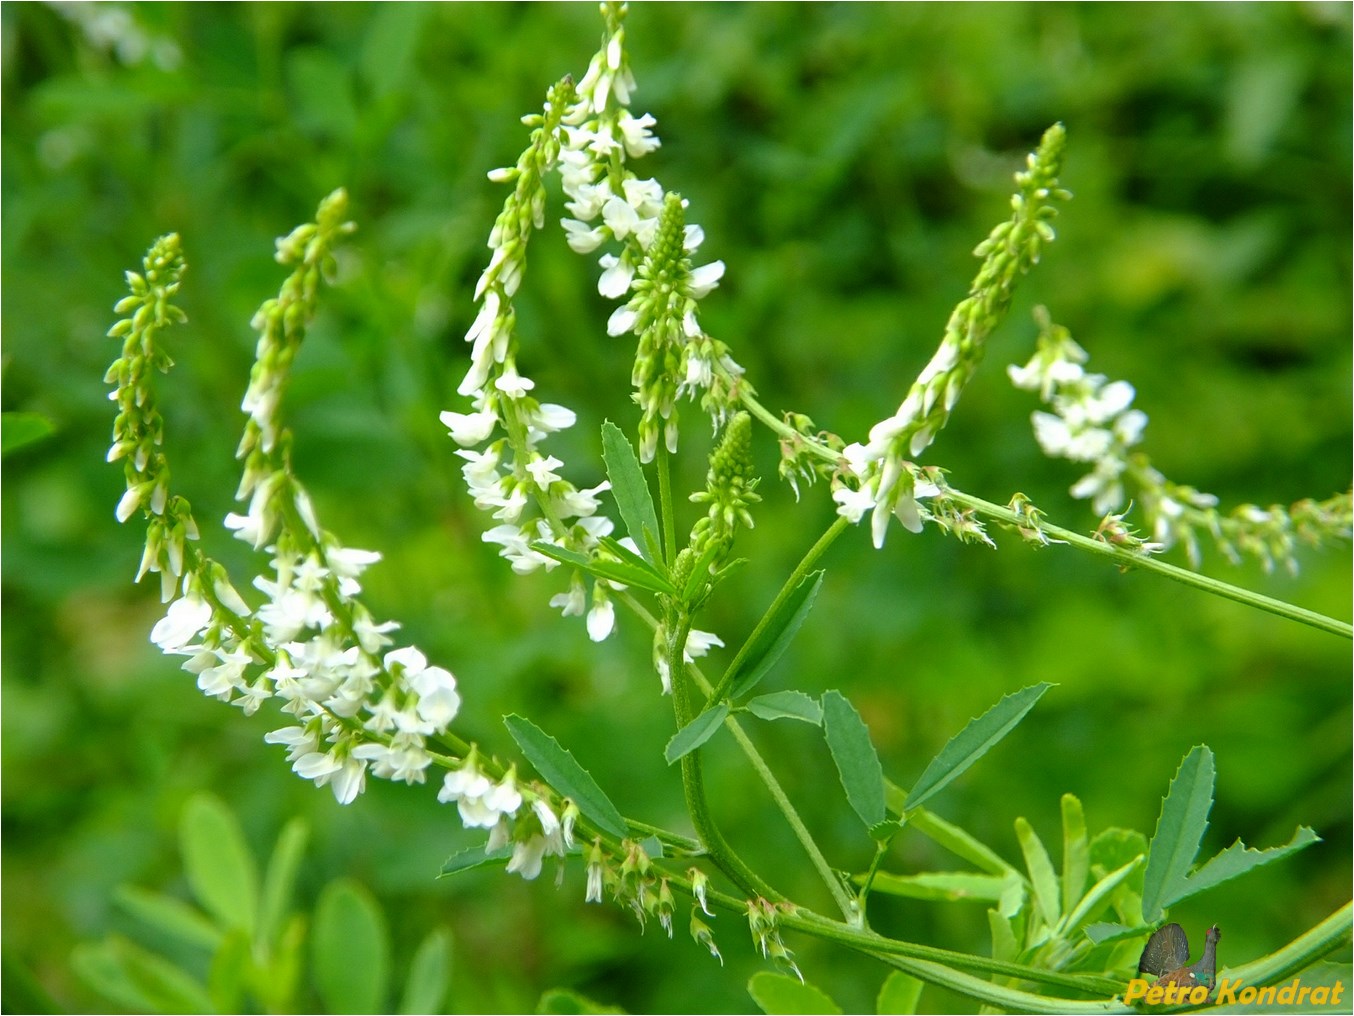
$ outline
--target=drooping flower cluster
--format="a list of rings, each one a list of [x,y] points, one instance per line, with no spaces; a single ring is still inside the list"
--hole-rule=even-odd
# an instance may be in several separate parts
[[[641,461],[652,461],[661,434],[668,451],[677,450],[678,398],[700,394],[702,407],[718,427],[736,401],[736,389],[743,373],[724,343],[704,333],[698,319],[698,301],[714,289],[725,272],[722,260],[693,267],[691,258],[705,239],[702,228],[684,221],[686,202],[651,178],[641,179],[625,165],[628,158],[639,158],[661,145],[651,129],[656,121],[649,113],[635,118],[628,107],[635,85],[624,47],[625,4],[605,4],[607,37],[578,86],[577,99],[563,118],[560,169],[570,218],[561,221],[572,250],[589,254],[611,240],[620,244],[618,253],[604,253],[600,259],[599,293],[610,299],[630,298],[610,316],[606,331],[615,337],[632,331],[639,339],[632,377],[642,414],[639,429]]]
[[[1052,322],[1045,308],[1035,310],[1040,332],[1036,353],[1023,367],[1007,367],[1014,386],[1036,392],[1052,412],[1035,411],[1031,416],[1035,436],[1046,455],[1093,466],[1069,490],[1075,498],[1090,499],[1095,512],[1104,516],[1096,536],[1118,543],[1132,542],[1159,551],[1181,543],[1193,567],[1200,565],[1199,531],[1210,534],[1221,552],[1235,563],[1246,553],[1258,558],[1268,572],[1279,561],[1295,573],[1298,541],[1316,544],[1328,539],[1349,537],[1351,520],[1350,493],[1337,495],[1324,502],[1305,500],[1290,507],[1242,505],[1225,516],[1217,510],[1217,497],[1167,480],[1135,446],[1141,441],[1148,417],[1131,406],[1135,393],[1132,384],[1085,371],[1088,355],[1065,328]],[[1129,534],[1120,511],[1132,495],[1153,535],[1149,544]]]
[[[543,113],[523,119],[533,129],[531,143],[513,167],[493,171],[490,179],[515,185],[489,237],[491,257],[474,293],[481,306],[465,338],[472,345],[471,365],[457,392],[472,399],[471,412],[444,411],[440,418],[462,450],[463,475],[477,506],[499,521],[483,535],[519,574],[557,567],[558,561],[532,546],[539,543],[590,556],[615,526],[599,509],[598,496],[609,484],[580,489],[563,477],[563,461],[540,450],[544,438],[575,423],[575,415],[564,406],[536,401],[530,394],[536,385],[518,369],[513,298],[524,275],[526,250],[531,234],[545,224],[545,176],[558,169],[572,218],[562,221],[569,245],[584,254],[611,240],[620,243],[619,253],[602,255],[599,290],[611,299],[634,294],[607,323],[613,336],[633,330],[641,337],[634,375],[641,406],[641,456],[651,460],[661,429],[670,450],[676,448],[676,399],[680,394],[702,392],[707,407],[720,419],[732,399],[727,383],[742,374],[722,344],[704,334],[696,321],[696,301],[714,287],[724,269],[720,262],[693,269],[688,258],[703,238],[699,228],[682,224],[682,201],[625,168],[626,157],[640,157],[658,146],[651,115],[633,116],[627,107],[635,87],[624,49],[624,5],[604,5],[608,36],[576,90],[567,79],[550,90]],[[587,580],[575,569],[568,590],[550,599],[567,616],[585,615],[590,638],[600,642],[614,629],[613,585],[602,579]]]
[[[1122,477],[1129,464],[1130,449],[1139,442],[1147,421],[1146,413],[1131,407],[1136,391],[1127,381],[1109,381],[1105,375],[1085,372],[1083,365],[1089,357],[1064,328],[1053,325],[1040,307],[1041,335],[1036,353],[1024,367],[1008,366],[1008,375],[1016,388],[1040,392],[1041,398],[1054,412],[1035,411],[1031,418],[1036,438],[1046,455],[1094,465],[1092,470],[1071,487],[1072,497],[1091,499],[1094,511],[1100,515],[1120,509],[1125,501]],[[1203,496],[1196,507],[1213,507],[1217,499]]]
[[[1027,169],[1014,175],[1019,190],[1012,198],[1013,215],[975,249],[975,255],[984,259],[967,297],[953,310],[940,346],[912,386],[896,413],[872,427],[867,443],[847,445],[833,493],[839,514],[855,522],[870,511],[874,546],[882,547],[890,516],[896,516],[909,531],[919,532],[923,519],[916,499],[937,493],[906,459],[918,456],[935,438],[982,359],[986,338],[1008,309],[1017,281],[1038,262],[1044,245],[1055,239],[1051,221],[1057,214],[1056,202],[1071,196],[1057,185],[1065,142],[1064,128],[1058,123],[1045,132],[1038,149],[1027,157]]]
[[[279,411],[289,367],[314,309],[320,279],[332,268],[332,245],[353,227],[345,221],[346,195],[340,190],[322,202],[316,219],[278,242],[278,261],[296,266],[277,299],[267,301],[254,320],[261,334],[258,356],[243,407],[249,415],[239,453],[246,465],[238,497],[249,500],[247,514],[228,514],[225,525],[241,539],[272,554],[271,574],[254,582],[268,599],[254,611],[229,581],[223,568],[184,543],[198,535],[187,501],[168,492],[169,472],[160,448],[164,431],[151,384],[152,370],[166,370],[171,363],[158,343],[160,328],[185,318],[168,300],[178,289],[184,266],[177,236],[161,238],[144,260],[145,276],[128,273],[132,295],[117,304],[118,313],[132,312],[109,332],[124,339],[123,355],[108,372],[119,407],[110,459],[126,458],[127,488],[116,513],[125,522],[140,508],[148,521],[147,545],[138,578],[147,571],[161,571],[163,599],[174,600],[150,637],[166,654],[187,656],[184,666],[204,693],[253,712],[274,696],[297,722],[268,734],[266,740],[287,745],[294,771],[319,785],[330,785],[339,801],[350,802],[363,787],[368,771],[379,777],[420,783],[432,758],[425,739],[444,732],[461,705],[454,677],[410,646],[381,654],[394,623],[377,623],[358,600],[360,575],[380,555],[346,548],[320,528],[308,496],[290,471]]]
[[[530,395],[536,384],[518,370],[513,298],[524,276],[527,245],[533,231],[544,226],[545,200],[544,176],[554,168],[559,154],[558,126],[573,89],[567,80],[551,88],[543,114],[523,119],[532,129],[531,144],[514,167],[490,174],[493,179],[515,184],[490,234],[491,259],[475,288],[481,307],[465,338],[472,346],[470,367],[457,391],[472,398],[472,413],[445,411],[439,417],[461,449],[462,473],[477,506],[499,521],[481,537],[496,545],[518,575],[556,567],[558,562],[531,547],[536,540],[578,553],[591,554],[615,524],[599,511],[598,495],[609,487],[605,482],[581,491],[561,475],[562,460],[541,451],[540,444],[551,434],[574,425],[575,413],[561,405],[539,402]],[[568,592],[556,595],[550,602],[568,616],[587,614],[588,632],[595,641],[606,638],[614,626],[614,612],[605,581],[594,581],[591,608],[582,576],[575,573]]]

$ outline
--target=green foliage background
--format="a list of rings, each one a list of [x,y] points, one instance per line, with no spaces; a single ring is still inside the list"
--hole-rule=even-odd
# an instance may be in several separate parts
[[[682,935],[672,944],[613,907],[583,906],[582,869],[566,872],[562,889],[479,871],[442,884],[431,877],[464,836],[429,788],[376,786],[347,809],[294,776],[261,735],[277,722],[208,702],[146,639],[160,608],[154,588],[132,588],[141,534],[113,520],[122,471],[103,463],[112,418],[100,377],[116,346],[104,337],[127,270],[160,232],[181,232],[190,264],[166,410],[177,486],[193,500],[210,551],[242,567],[259,564],[212,522],[230,510],[240,403],[253,347],[249,316],[282,279],[271,246],[337,184],[349,187],[359,226],[291,389],[299,468],[329,529],[386,555],[367,583],[371,605],[462,681],[464,734],[506,752],[501,714],[520,711],[570,745],[626,813],[680,827],[680,789],[661,752],[673,726],[637,622],[599,648],[545,606],[555,580],[515,577],[484,543],[438,411],[455,406],[474,282],[501,193],[483,174],[514,159],[549,82],[584,69],[601,31],[592,5],[369,4],[130,5],[135,25],[179,50],[169,68],[90,38],[51,5],[3,5],[3,408],[46,414],[57,432],[3,463],[3,949],[65,1010],[99,1006],[68,969],[72,944],[131,926],[110,905],[116,883],[176,887],[175,820],[190,792],[210,787],[240,812],[258,854],[293,813],[314,823],[308,891],[343,873],[365,881],[393,915],[397,972],[426,930],[445,922],[457,942],[451,1011],[531,1010],[542,990],[561,984],[630,1010],[742,1011],[757,960],[736,917],[714,921],[725,969]],[[1091,353],[1093,369],[1132,380],[1151,420],[1146,447],[1166,474],[1239,504],[1326,497],[1350,482],[1350,9],[1345,5],[637,5],[628,20],[640,110],[656,114],[664,147],[638,166],[684,194],[729,274],[702,311],[771,407],[801,410],[850,441],[896,406],[977,267],[968,252],[1007,211],[1011,172],[1050,122],[1063,120],[1071,136],[1061,234],[993,341],[989,361],[926,460],[950,467],[954,484],[998,502],[1021,489],[1060,523],[1095,525],[1065,494],[1077,471],[1040,458],[1027,425],[1032,404],[1002,374],[1032,350],[1031,306],[1044,302]],[[953,731],[1005,693],[1041,679],[1058,683],[1018,732],[934,804],[1015,859],[1015,816],[1055,841],[1059,794],[1080,795],[1093,830],[1118,823],[1151,832],[1168,779],[1192,744],[1216,750],[1220,795],[1205,846],[1274,845],[1308,822],[1325,841],[1299,857],[1173,912],[1195,937],[1213,920],[1224,927],[1223,963],[1267,953],[1350,898],[1350,659],[1343,641],[1056,549],[1035,553],[1006,538],[999,553],[895,530],[877,554],[862,529],[835,547],[815,614],[765,689],[842,687],[867,719],[889,775],[907,787]],[[536,241],[520,306],[524,370],[581,418],[562,443],[575,480],[597,482],[602,418],[630,424],[628,351],[605,335],[594,270],[552,234]],[[774,479],[774,447],[762,435],[766,504],[742,551],[756,562],[729,585],[705,624],[736,645],[833,508],[821,485],[798,504]],[[716,737],[707,770],[728,838],[793,896],[825,904],[787,832],[739,759]],[[860,871],[870,856],[815,732],[792,723],[758,731],[835,863]],[[1350,616],[1348,550],[1338,547],[1290,577],[1208,558],[1208,572],[1340,617]],[[987,950],[981,907],[879,901],[880,930],[948,947]],[[869,1007],[884,970],[804,941],[790,941],[804,970],[850,1011]],[[953,866],[905,834],[887,864],[897,872]],[[700,453],[709,436],[696,424],[684,443]],[[965,1005],[928,989],[928,1008]]]

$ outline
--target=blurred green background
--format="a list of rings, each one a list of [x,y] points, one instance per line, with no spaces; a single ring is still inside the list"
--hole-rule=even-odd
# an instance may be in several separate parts
[[[746,977],[762,968],[737,917],[714,921],[724,969],[681,933],[673,943],[612,906],[584,906],[581,866],[555,887],[481,871],[442,883],[432,877],[464,835],[430,788],[376,785],[349,808],[297,778],[261,735],[279,722],[209,702],[146,638],[161,609],[154,587],[132,587],[142,533],[114,522],[122,470],[104,463],[112,416],[101,377],[117,346],[105,336],[123,280],[157,234],[179,230],[191,265],[180,302],[191,320],[170,339],[179,366],[163,393],[177,488],[193,500],[207,549],[246,575],[261,562],[215,524],[231,507],[240,401],[253,351],[250,314],[281,283],[271,244],[344,184],[360,226],[300,362],[291,394],[297,466],[330,530],[386,556],[366,582],[370,606],[461,679],[464,735],[506,753],[502,714],[521,711],[572,747],[626,814],[684,829],[677,777],[660,756],[673,722],[648,665],[648,639],[631,618],[600,648],[545,605],[559,580],[515,577],[484,543],[438,410],[454,408],[485,239],[503,194],[484,174],[515,159],[550,81],[583,71],[601,33],[593,5],[3,5],[3,409],[44,414],[56,433],[3,462],[3,932],[5,953],[66,1011],[103,1006],[69,970],[73,944],[135,927],[111,903],[119,882],[182,892],[174,830],[183,800],[207,787],[239,811],[257,853],[298,813],[315,826],[303,889],[352,874],[378,893],[395,925],[397,971],[429,928],[444,923],[456,940],[451,1012],[532,1010],[542,990],[562,984],[635,1011],[749,1011]],[[1167,475],[1236,502],[1285,503],[1347,489],[1350,463],[1350,8],[1346,5],[639,5],[627,21],[640,111],[655,113],[664,147],[635,167],[683,194],[729,273],[702,310],[772,409],[797,409],[851,441],[896,407],[977,267],[969,251],[1008,210],[1011,171],[1055,119],[1070,131],[1065,184],[1077,195],[949,427],[928,454],[962,488],[1002,503],[1021,489],[1058,521],[1089,530],[1096,520],[1065,493],[1079,471],[1041,458],[1029,430],[1030,397],[1007,384],[1003,366],[1030,356],[1033,305],[1045,302],[1111,377],[1132,379],[1151,422],[1145,446]],[[765,688],[844,689],[867,718],[889,775],[906,787],[950,735],[1005,693],[1044,679],[1058,683],[1016,734],[936,801],[936,810],[1018,859],[1011,821],[1022,814],[1054,845],[1060,793],[1080,795],[1091,826],[1152,829],[1169,777],[1192,744],[1216,751],[1219,789],[1205,848],[1284,843],[1301,822],[1324,838],[1298,858],[1214,891],[1171,914],[1194,936],[1220,922],[1224,964],[1270,952],[1350,898],[1350,652],[1347,642],[1144,575],[1123,575],[1081,555],[1002,541],[999,553],[895,530],[877,554],[862,529],[837,544],[814,615]],[[580,486],[600,480],[598,424],[607,416],[633,427],[627,348],[606,336],[594,265],[570,254],[554,226],[535,242],[519,307],[523,370],[581,419],[557,445]],[[761,434],[765,505],[742,551],[755,562],[730,582],[705,623],[735,646],[833,511],[821,484],[798,504],[774,478],[774,443]],[[791,838],[738,755],[716,738],[707,767],[727,837],[791,896],[826,905]],[[756,731],[837,866],[860,871],[871,856],[815,732],[787,723]],[[1208,573],[1346,619],[1350,613],[1349,551],[1304,552],[1299,578],[1207,557]],[[986,952],[987,924],[981,905],[877,902],[876,926],[916,941]],[[809,940],[789,940],[803,969],[849,1010],[869,1010],[884,970]],[[958,866],[917,837],[901,836],[887,865],[901,872]],[[688,410],[686,487],[702,479],[708,434]],[[967,1003],[928,988],[924,1007],[963,1009]]]

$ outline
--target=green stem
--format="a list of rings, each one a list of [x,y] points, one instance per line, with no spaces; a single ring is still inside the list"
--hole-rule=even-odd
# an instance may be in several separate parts
[[[1001,976],[1058,987],[1088,995],[1107,997],[1123,989],[1122,981],[1101,975],[1064,973],[885,937],[867,929],[857,929],[809,911],[797,909],[778,912],[777,925],[860,951],[876,958],[897,957],[922,961],[946,971],[965,970],[980,974]],[[707,901],[730,912],[745,913],[747,903],[727,894],[708,888]],[[681,874],[668,875],[669,882],[687,892],[692,892],[691,882]],[[1053,1004],[1067,1000],[1023,993],[1027,999],[1037,997]],[[926,980],[941,983],[936,977],[929,974],[918,974]],[[996,987],[989,982],[978,981],[981,986]]]
[[[797,812],[785,791],[735,716],[729,716],[725,723],[780,810],[849,924],[859,926],[863,923],[862,912],[836,875]],[[658,623],[628,591],[620,594],[620,598],[650,629],[656,629]],[[696,663],[685,663],[685,672],[710,701],[712,686]],[[677,693],[674,682],[674,700]]]
[[[1354,903],[1347,903],[1320,923],[1277,951],[1252,962],[1220,971],[1218,977],[1249,984],[1261,985],[1269,984],[1289,978],[1336,949],[1349,944],[1351,937],[1351,920],[1354,916]]]
[[[784,900],[783,896],[776,892],[733,851],[714,821],[704,787],[701,753],[698,749],[683,756],[680,762],[683,789],[686,806],[698,836],[708,852],[711,861],[747,894],[773,900]],[[666,649],[677,728],[682,729],[692,718],[690,679],[684,665],[684,648],[690,628],[690,619],[684,613],[675,619],[675,629],[668,632]]]
[[[800,561],[737,654],[710,695],[708,702],[712,704],[725,698],[733,681],[738,674],[743,661],[750,650],[758,641],[762,633],[783,603],[793,594],[818,560],[850,523],[843,517],[839,516]]]
[[[800,817],[786,793],[737,719],[730,715],[725,723],[785,818],[849,925],[858,928],[864,925],[864,909],[852,898],[836,875]]]
[[[661,519],[660,524],[663,530],[663,548],[668,572],[671,573],[676,557],[677,535],[672,491],[670,458],[664,443],[660,442],[657,451],[657,471],[659,483]]]
[[[1354,625],[1164,562],[1136,551],[1121,548],[1042,521],[1038,523],[1040,531],[1077,548],[1113,561],[1120,566],[1152,571],[1186,585],[1346,638],[1354,638]],[[945,493],[953,500],[991,518],[1013,525],[1030,528],[1030,521],[1007,508],[951,488]]]

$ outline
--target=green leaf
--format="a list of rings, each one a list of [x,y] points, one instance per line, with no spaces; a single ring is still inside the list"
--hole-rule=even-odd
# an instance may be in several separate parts
[[[1116,942],[1143,935],[1148,929],[1146,925],[1128,926],[1116,923],[1099,922],[1088,925],[1084,930],[1084,934],[1096,945]]]
[[[643,569],[634,565],[621,562],[589,557],[584,554],[564,549],[543,541],[533,541],[530,545],[531,549],[560,562],[572,565],[589,574],[630,586],[668,595],[675,591],[670,582],[651,569]]]
[[[1015,829],[1030,878],[1036,904],[1046,924],[1051,928],[1056,926],[1061,915],[1059,883],[1046,848],[1028,821],[1022,817],[1015,819]]]
[[[1140,856],[1145,857],[1148,849],[1147,837],[1138,830],[1110,827],[1096,834],[1090,844],[1090,859],[1093,872],[1102,875],[1127,863]],[[1141,890],[1141,868],[1127,884],[1137,890]]]
[[[1006,736],[1024,717],[1039,699],[1053,685],[1044,682],[1005,696],[983,715],[970,721],[960,733],[953,737],[927,767],[907,798],[905,809],[910,809],[923,803],[966,770]]]
[[[1182,889],[1208,824],[1208,815],[1212,805],[1215,776],[1213,756],[1209,747],[1200,745],[1193,748],[1182,761],[1165,797],[1154,835],[1149,848],[1143,888],[1142,915],[1145,923],[1154,924],[1162,917],[1164,910]]]
[[[252,962],[250,939],[241,931],[237,929],[226,934],[211,957],[207,986],[212,1003],[212,1011],[218,1013],[233,1013],[243,1011],[243,998],[252,973],[255,983],[266,979],[269,990],[274,990],[277,980],[272,969],[261,969]],[[263,1004],[262,1009],[268,1012],[286,1011],[287,1009]],[[260,999],[265,998],[264,993],[260,992]]]
[[[705,584],[715,581],[716,577],[710,572],[716,558],[728,550],[718,541],[712,541],[692,567],[681,593],[683,602],[690,604],[696,603]],[[729,565],[720,571],[720,577],[727,573]]]
[[[1010,917],[995,910],[989,910],[987,914],[993,945],[992,953],[993,958],[1005,962],[1014,962],[1020,951]]]
[[[50,420],[40,414],[28,412],[6,412],[0,415],[0,455],[7,455],[19,448],[38,442],[54,432],[55,426]]]
[[[649,545],[650,540],[645,537],[646,528],[655,543],[661,532],[651,495],[639,461],[632,446],[621,430],[609,421],[602,424],[603,455],[612,492],[628,534],[640,549],[640,553],[651,561]]]
[[[554,738],[546,734],[526,718],[513,714],[504,718],[505,725],[525,756],[545,781],[557,792],[574,800],[583,815],[602,831],[619,838],[626,836],[628,831],[623,817],[586,770],[581,767],[569,751],[561,747]]]
[[[808,615],[823,581],[824,572],[820,570],[805,576],[790,594],[775,604],[759,623],[747,642],[741,647],[730,667],[730,674],[721,680],[720,686],[731,687],[730,697],[738,698],[746,694],[760,682],[783,654]]]
[[[1209,860],[1163,901],[1164,906],[1168,907],[1231,879],[1247,873],[1256,868],[1278,860],[1319,841],[1320,837],[1309,827],[1299,827],[1288,844],[1264,850],[1248,848],[1239,840]]]
[[[979,841],[966,831],[942,819],[924,808],[920,808],[907,815],[907,825],[926,836],[958,857],[989,873],[1003,875],[1017,870],[989,847]]]
[[[727,703],[721,702],[705,710],[676,733],[669,741],[665,750],[665,759],[670,765],[701,746],[717,731],[730,711]]]
[[[748,991],[761,1010],[769,1016],[791,1016],[795,1014],[842,1014],[841,1010],[829,996],[815,986],[783,974],[762,971],[754,975],[748,982]]]
[[[638,569],[653,577],[658,581],[667,582],[667,576],[653,565],[645,558],[631,550],[617,540],[611,537],[601,537],[598,542],[600,547],[616,557],[621,563]]]
[[[929,872],[905,876],[879,871],[873,883],[873,891],[910,898],[941,901],[956,901],[965,900],[995,902],[1000,900],[1008,881],[1007,877],[969,872]],[[857,882],[863,882],[863,878],[857,878]]]
[[[595,1014],[622,1014],[627,1011],[622,1008],[602,1005],[576,991],[556,988],[543,993],[537,1007],[536,1012],[545,1016],[573,1016],[578,1013],[587,1016]]]
[[[920,995],[924,986],[922,981],[900,970],[892,971],[884,982],[877,997],[876,1012],[882,1016],[908,1016],[917,1012]]]
[[[487,853],[482,847],[472,847],[451,856],[443,865],[439,873],[439,877],[447,876],[485,866],[505,865],[512,855],[514,848],[508,845]]]
[[[72,964],[76,971],[93,989],[135,1011],[157,1013],[209,1013],[213,1011],[210,996],[198,981],[164,958],[120,937],[113,936],[101,943],[79,945],[73,953]]]
[[[390,960],[390,948],[385,919],[378,904],[364,887],[350,879],[339,879],[324,887],[316,906],[312,942],[312,961],[316,989],[329,1013],[369,1013],[382,1011],[386,1005]]]
[[[222,931],[195,908],[179,900],[130,885],[122,885],[116,891],[116,901],[131,915],[177,940],[209,950],[216,949],[222,938]]]
[[[284,828],[275,845],[264,876],[259,923],[259,941],[271,947],[277,942],[282,932],[291,904],[296,878],[308,838],[308,825],[302,818],[292,818]]]
[[[1078,798],[1071,794],[1064,794],[1061,800],[1063,835],[1062,897],[1065,907],[1071,908],[1073,902],[1081,898],[1089,873],[1089,843],[1083,808]]]
[[[772,720],[785,718],[800,720],[818,726],[822,724],[822,708],[818,701],[803,692],[790,690],[759,696],[747,702],[744,707],[747,711],[764,720]]]
[[[451,937],[447,930],[439,927],[430,932],[419,946],[412,960],[399,1011],[404,1014],[437,1013],[443,1011],[451,976]]]
[[[881,825],[886,817],[882,768],[866,726],[851,703],[839,691],[829,690],[823,694],[822,699],[825,738],[837,768],[849,802],[868,829]]]
[[[258,878],[254,860],[247,847],[240,826],[232,813],[219,799],[207,794],[198,794],[187,801],[180,822],[180,838],[186,876],[199,902],[225,928],[241,928],[252,937],[256,927],[258,900]]]
[[[1100,879],[1073,908],[1069,905],[1070,912],[1058,930],[1063,937],[1073,932],[1100,908],[1108,902],[1108,898],[1118,886],[1136,871],[1142,862],[1142,858],[1138,857]]]

